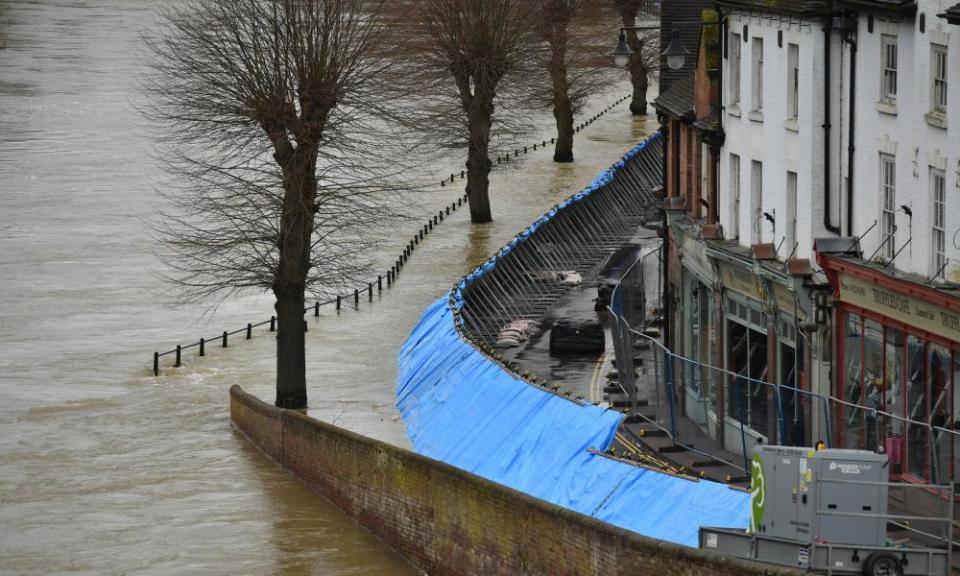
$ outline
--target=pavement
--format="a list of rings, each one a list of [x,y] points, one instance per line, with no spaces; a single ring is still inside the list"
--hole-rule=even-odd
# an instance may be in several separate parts
[[[742,458],[719,447],[690,420],[679,416],[674,429],[670,424],[669,407],[663,382],[662,359],[653,357],[655,346],[638,343],[642,348],[636,349],[634,365],[638,402],[633,407],[620,383],[615,360],[613,340],[607,311],[594,311],[600,285],[615,279],[658,239],[654,232],[641,229],[633,239],[609,257],[597,262],[583,275],[583,283],[560,294],[539,320],[537,326],[522,346],[502,350],[503,358],[516,364],[539,382],[548,381],[550,390],[575,400],[593,403],[624,413],[625,417],[617,433],[612,455],[632,461],[653,466],[672,473],[708,479],[745,488],[750,482],[743,469]],[[598,355],[556,355],[549,352],[551,328],[558,319],[599,320],[605,332],[605,351]]]

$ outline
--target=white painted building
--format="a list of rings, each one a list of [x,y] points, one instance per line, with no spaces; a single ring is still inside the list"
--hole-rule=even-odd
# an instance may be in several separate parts
[[[844,235],[860,236],[877,223],[862,241],[865,259],[876,252],[876,258],[893,261],[895,268],[930,278],[935,276],[960,282],[960,28],[937,16],[951,7],[946,0],[918,0],[916,12],[896,15],[860,10],[856,24],[857,48],[853,180],[852,206],[840,205]],[[849,142],[849,106],[843,106],[843,157]],[[844,81],[850,81],[849,55],[844,62]],[[842,165],[844,178],[850,177],[846,160]],[[847,226],[847,212],[852,216],[852,228]]]
[[[785,1],[774,11],[764,2],[736,0],[724,4],[728,35],[722,65],[725,142],[720,165],[720,220],[726,239],[737,238],[742,246],[773,242],[779,258],[811,258],[814,238],[829,236],[862,236],[863,256],[884,259],[903,271],[960,282],[960,28],[939,17],[951,6],[947,0],[903,1],[901,10],[890,10],[891,2],[874,2],[884,9],[869,10],[871,2],[837,3],[839,17],[828,19],[814,8],[823,2]],[[831,27],[829,47],[825,44],[827,21]],[[830,98],[824,97],[829,70]]]
[[[743,247],[761,243],[773,243],[780,258],[809,257],[814,238],[825,234],[822,222],[822,196],[824,177],[824,110],[823,105],[824,34],[821,21],[796,14],[773,13],[744,6],[725,9],[728,24],[725,51],[722,65],[725,143],[722,150],[719,184],[721,204],[720,219],[725,238],[737,238]]]

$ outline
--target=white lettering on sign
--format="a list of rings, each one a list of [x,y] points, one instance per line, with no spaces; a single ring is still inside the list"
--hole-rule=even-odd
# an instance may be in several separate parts
[[[845,463],[831,462],[828,469],[832,471],[838,470],[843,474],[850,474],[859,475],[863,469],[863,471],[868,471],[873,467],[867,464]]]

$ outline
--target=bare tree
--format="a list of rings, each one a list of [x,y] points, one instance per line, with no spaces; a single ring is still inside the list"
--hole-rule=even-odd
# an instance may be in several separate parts
[[[384,147],[396,138],[381,137],[390,114],[391,62],[384,57],[380,39],[384,28],[378,16],[378,3],[361,0],[185,0],[166,10],[161,28],[146,40],[151,52],[151,73],[144,85],[153,103],[146,113],[158,125],[161,156],[177,185],[163,193],[172,204],[157,224],[172,274],[185,300],[217,299],[247,289],[272,290],[278,323],[277,342],[276,406],[301,409],[306,407],[304,294],[325,294],[356,283],[369,267],[370,233],[391,213],[389,182]]]
[[[506,124],[496,122],[495,109],[500,120],[517,119],[516,109],[530,104],[533,97],[530,87],[543,75],[537,64],[541,45],[531,24],[537,10],[530,0],[425,0],[408,4],[412,51],[419,66],[411,75],[426,93],[422,93],[420,103],[431,117],[419,124],[428,138],[454,147],[463,141],[450,136],[452,130],[466,135],[467,161],[467,189],[472,223],[483,223],[492,221],[489,197],[490,150],[495,128],[504,128]]]
[[[629,30],[626,34],[627,41],[632,53],[627,65],[633,87],[633,92],[630,109],[634,115],[647,115],[647,92],[651,76],[656,72],[659,60],[659,51],[656,37],[639,34]],[[622,27],[635,27],[638,15],[648,12],[652,12],[651,0],[613,0],[613,4],[621,19]]]
[[[598,2],[591,0],[539,0],[536,26],[538,34],[548,45],[545,62],[550,81],[550,100],[557,127],[557,142],[554,154],[555,162],[573,162],[574,115],[579,112],[588,99],[608,88],[613,80],[612,70],[607,62],[609,47],[604,43],[597,43],[596,39],[604,37],[606,23]]]

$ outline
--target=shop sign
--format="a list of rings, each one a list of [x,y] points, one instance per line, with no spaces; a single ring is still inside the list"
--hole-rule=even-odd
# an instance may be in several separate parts
[[[841,273],[839,277],[840,300],[883,315],[908,325],[954,341],[960,341],[960,315],[944,307],[907,295],[902,294],[877,285],[867,280]]]
[[[728,263],[718,261],[718,266],[724,287],[755,299],[764,300],[764,293],[761,279],[750,270],[734,266]]]
[[[804,317],[804,312],[802,308],[798,306],[795,300],[794,293],[783,285],[771,282],[774,299],[778,308],[782,311],[791,315],[795,315],[799,317]]]
[[[697,274],[704,283],[711,284],[713,277],[712,268],[706,255],[705,244],[688,235],[684,234],[681,241],[681,249],[683,253],[683,262],[686,267]]]

